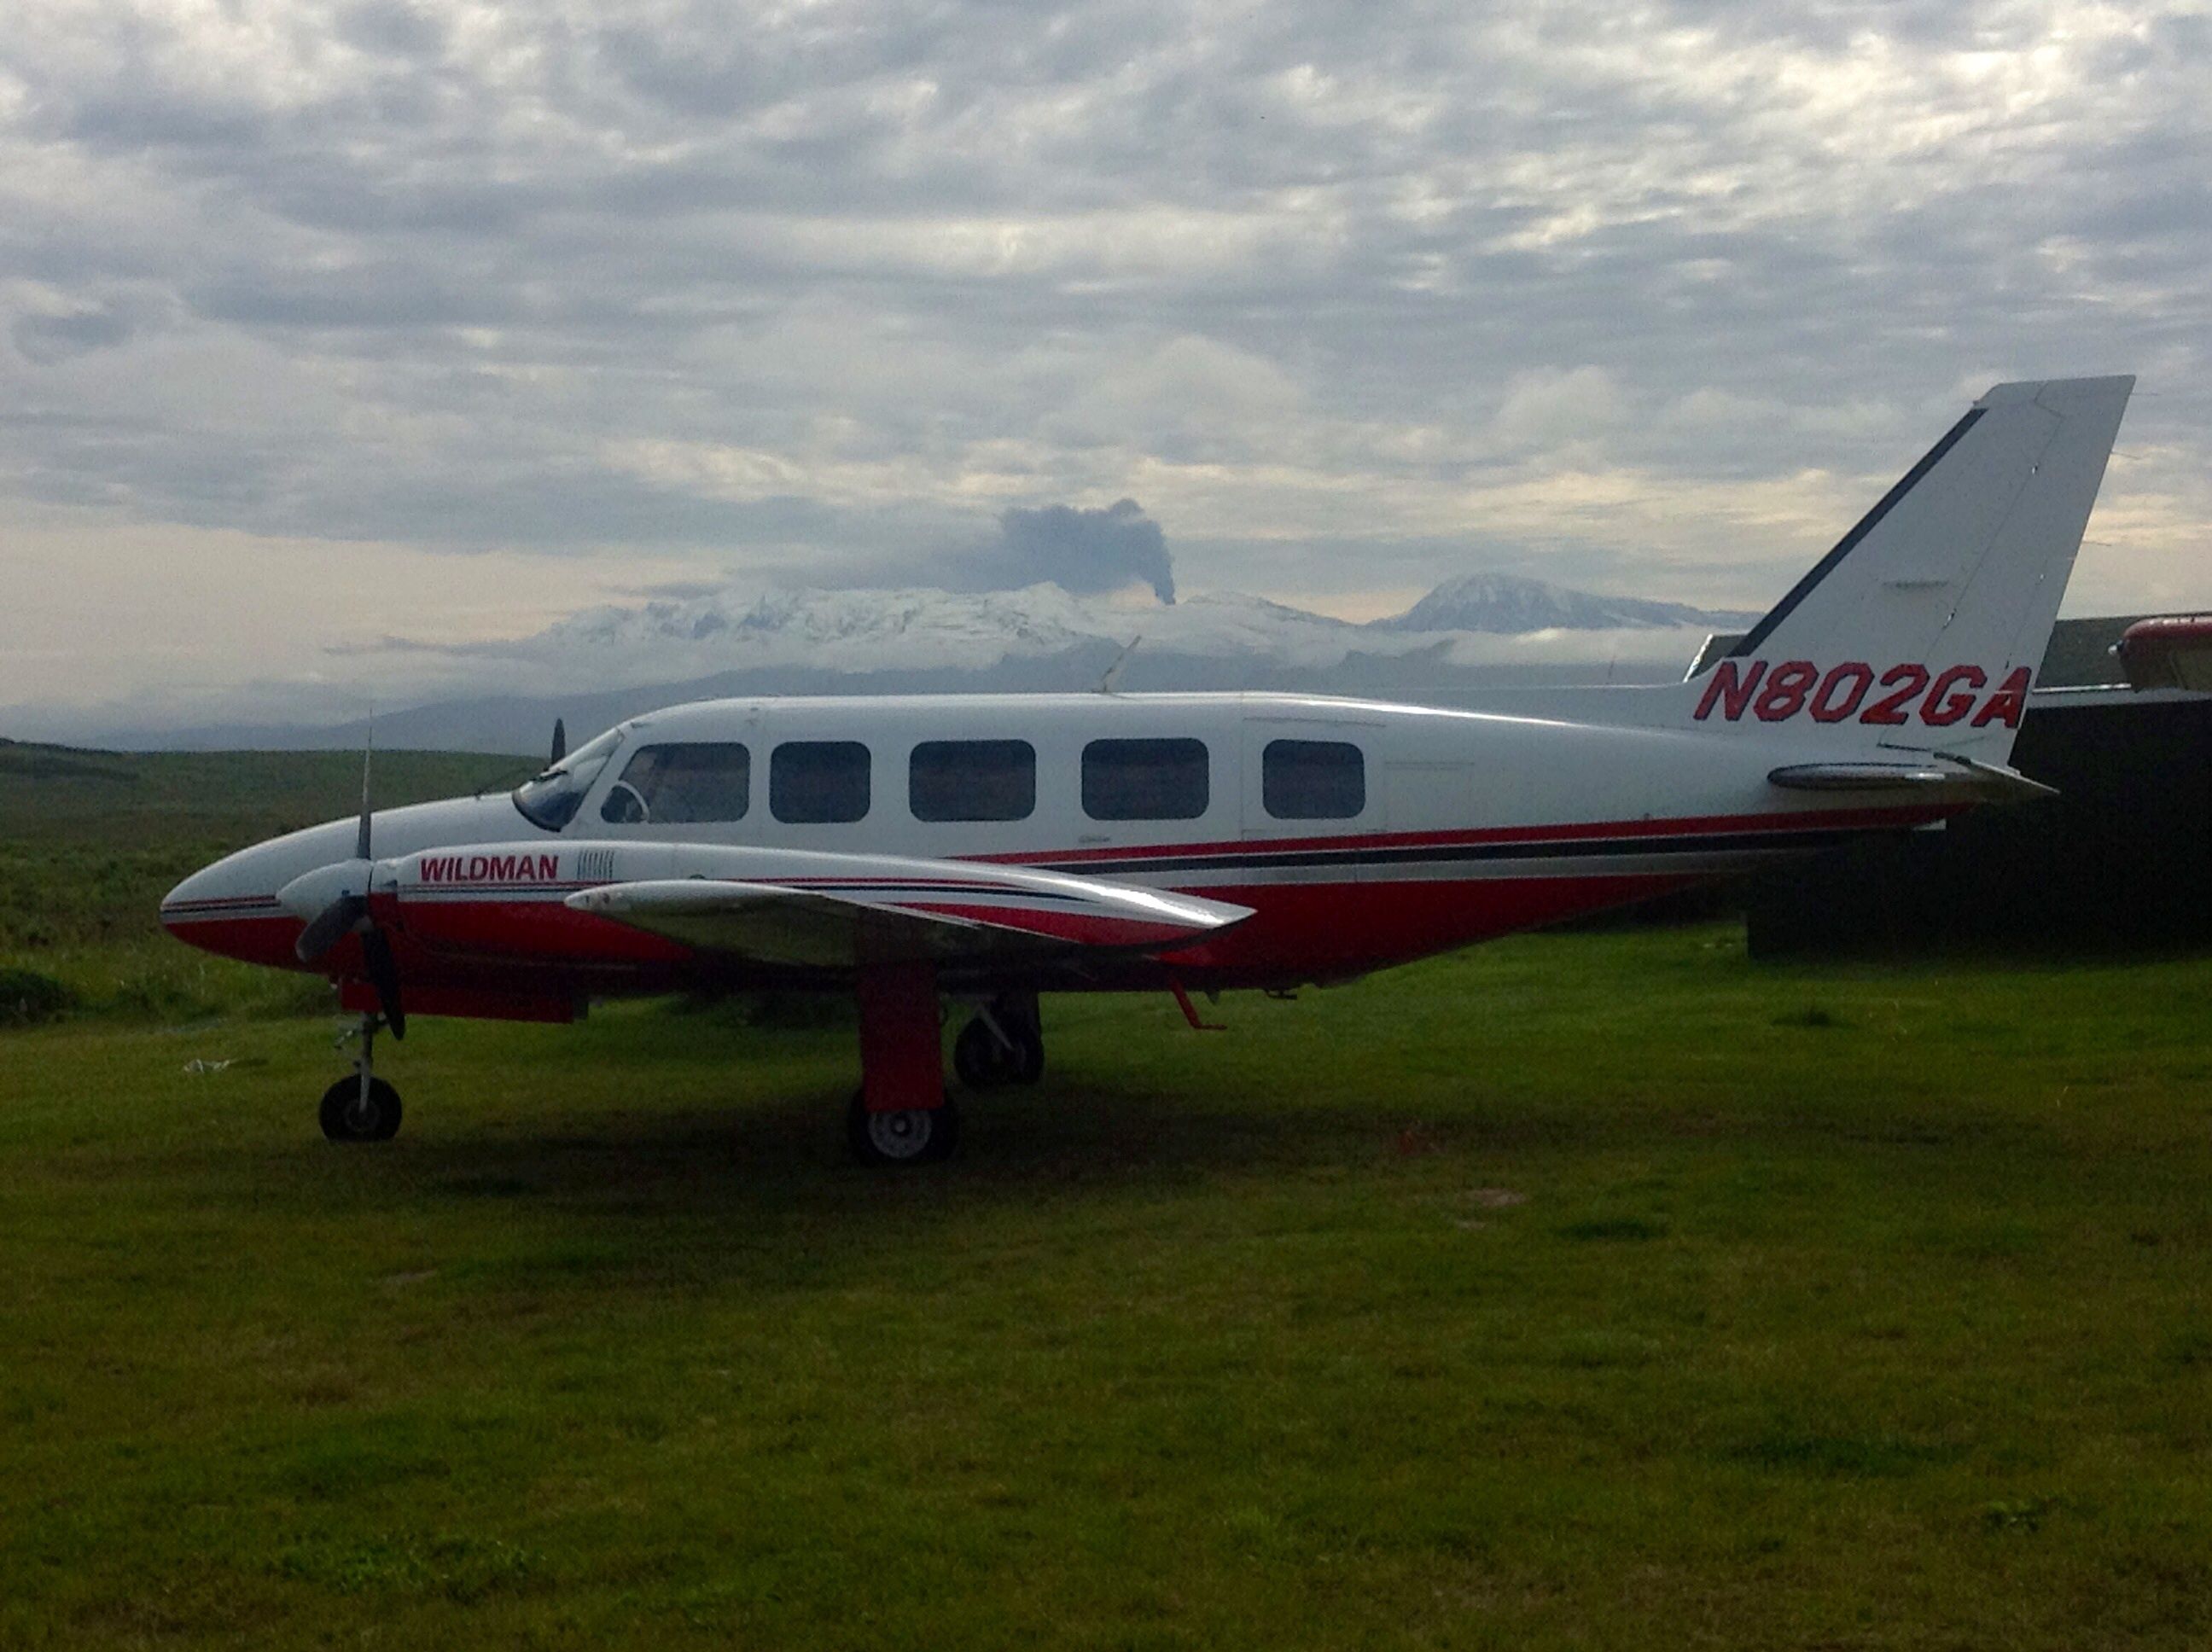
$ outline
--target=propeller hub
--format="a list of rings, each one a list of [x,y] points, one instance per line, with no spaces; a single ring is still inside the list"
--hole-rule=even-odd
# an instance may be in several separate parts
[[[375,868],[374,861],[355,859],[325,865],[291,880],[276,891],[276,899],[284,909],[304,923],[311,922],[338,900],[348,897],[366,900]]]

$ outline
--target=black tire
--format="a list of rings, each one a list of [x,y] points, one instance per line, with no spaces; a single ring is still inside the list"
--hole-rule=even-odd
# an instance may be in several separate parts
[[[873,1167],[896,1168],[941,1161],[951,1156],[958,1141],[959,1117],[956,1105],[948,1096],[940,1108],[871,1113],[866,1107],[864,1090],[855,1091],[848,1113],[848,1143],[857,1161]]]
[[[1002,1042],[980,1015],[968,1023],[954,1041],[954,1070],[964,1085],[978,1090],[1012,1085],[1033,1085],[1041,1078],[1044,1066],[1044,1049],[1040,1030],[1028,1017],[1002,1011],[997,1017],[1010,1042]]]
[[[954,1040],[953,1062],[956,1073],[963,1085],[977,1090],[996,1088],[1017,1081],[1018,1049],[1009,1050],[980,1015],[969,1021]]]
[[[323,1133],[331,1141],[349,1143],[391,1140],[399,1130],[403,1112],[400,1098],[394,1087],[381,1078],[372,1078],[368,1089],[366,1114],[362,1110],[362,1089],[358,1077],[349,1076],[333,1084],[323,1095],[319,1113]]]
[[[1045,1066],[1045,1052],[1038,999],[1033,993],[1006,1000],[999,1017],[1015,1048],[1008,1055],[1012,1068],[1011,1083],[1024,1086],[1035,1085],[1042,1078]]]
[[[1044,1048],[1041,1032],[1035,1025],[1026,1025],[1015,1034],[1014,1070],[1011,1082],[1022,1086],[1032,1086],[1038,1083],[1043,1073],[1045,1063]]]

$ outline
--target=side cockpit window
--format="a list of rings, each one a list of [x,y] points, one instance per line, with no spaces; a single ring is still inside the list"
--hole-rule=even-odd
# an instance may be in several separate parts
[[[745,744],[732,742],[658,743],[641,747],[630,757],[601,804],[601,818],[617,824],[660,824],[734,822],[744,817],[749,807],[750,752]]]
[[[1365,805],[1364,756],[1358,746],[1344,742],[1277,738],[1267,743],[1262,754],[1262,790],[1264,808],[1271,817],[1290,820],[1342,819],[1359,816]]]
[[[775,820],[788,823],[842,823],[860,821],[868,813],[871,798],[870,751],[863,743],[845,741],[795,741],[776,745],[770,756],[769,808]]]

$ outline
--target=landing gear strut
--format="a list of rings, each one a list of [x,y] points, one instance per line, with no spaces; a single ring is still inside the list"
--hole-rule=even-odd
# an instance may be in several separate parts
[[[940,1020],[934,974],[928,963],[892,963],[863,967],[857,982],[863,1082],[848,1112],[848,1140],[853,1152],[863,1163],[879,1166],[908,1165],[942,1159],[951,1153],[957,1139],[958,1117],[943,1084]]]
[[[1036,997],[1032,993],[1008,993],[994,999],[970,1020],[954,1042],[954,1066],[963,1084],[974,1090],[1036,1084],[1044,1068],[1044,1048]]]
[[[402,1104],[398,1092],[389,1083],[374,1076],[373,1054],[375,1034],[383,1023],[381,1016],[365,1015],[357,1033],[348,1031],[338,1042],[357,1036],[362,1042],[354,1075],[337,1081],[324,1093],[319,1108],[319,1121],[325,1137],[335,1142],[385,1141],[395,1137],[402,1120]]]

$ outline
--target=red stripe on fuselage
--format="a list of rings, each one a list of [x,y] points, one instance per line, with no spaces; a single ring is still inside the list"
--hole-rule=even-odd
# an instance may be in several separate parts
[[[696,956],[692,948],[634,926],[568,907],[558,892],[538,899],[495,898],[470,901],[441,897],[433,902],[400,902],[399,928],[427,951],[500,955],[540,963],[577,963],[624,965],[681,963]]]
[[[1374,877],[1304,884],[1268,882],[1263,864],[1248,869],[1256,880],[1190,887],[1188,894],[1252,908],[1251,919],[1154,958],[1100,959],[1098,985],[1152,985],[1164,967],[1195,982],[1263,985],[1361,973],[1674,890],[1712,876],[1710,871],[1616,872],[1454,878]],[[514,991],[517,968],[554,981],[590,981],[595,990],[659,990],[726,966],[682,944],[564,906],[558,889],[536,899],[489,890],[475,901],[441,886],[434,901],[376,899],[375,917],[392,936],[404,980],[461,989]],[[1925,805],[1901,808],[1803,811],[1462,830],[1138,845],[971,857],[970,863],[1064,864],[1343,849],[1395,849],[1620,838],[1652,841],[1695,835],[1893,829],[1936,820],[1959,811]],[[958,901],[900,905],[1097,945],[1168,945],[1189,933],[1181,927],[1091,914],[1008,908]],[[275,968],[305,969],[293,951],[302,925],[289,914],[203,916],[182,912],[164,914],[173,934],[211,952]],[[316,973],[350,974],[360,968],[357,948],[348,941]]]
[[[1662,895],[1701,881],[1698,874],[1662,872],[1453,880],[1209,886],[1204,895],[1254,908],[1252,918],[1188,948],[1164,955],[1164,962],[1194,971],[1216,970],[1243,980],[1313,979],[1371,971],[1494,938]]]
[[[1052,851],[1026,851],[957,858],[978,863],[1048,866],[1127,859],[1318,851],[1431,847],[1621,838],[1656,838],[1735,833],[1893,829],[1917,825],[1955,813],[1965,805],[1924,804],[1910,807],[1832,811],[1778,811],[1744,815],[1659,818],[1405,833],[1364,833],[1304,837],[1256,837],[1196,842],[1125,845]]]

